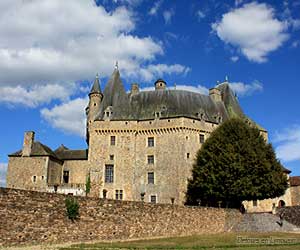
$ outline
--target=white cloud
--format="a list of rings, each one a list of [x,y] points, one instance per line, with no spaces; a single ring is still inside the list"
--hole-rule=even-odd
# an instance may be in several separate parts
[[[164,18],[165,24],[170,24],[171,22],[171,20],[175,13],[173,9],[169,9],[171,10],[166,10],[163,12],[163,16]]]
[[[300,44],[300,42],[298,39],[297,41],[293,41],[292,46],[293,48],[297,48]]]
[[[156,1],[149,11],[149,15],[157,15],[157,13],[160,8],[162,4],[162,0],[157,0],[159,1]]]
[[[26,1],[20,0],[1,0],[0,5],[0,86],[30,86],[43,83],[47,84],[61,82],[73,82],[80,79],[90,79],[97,71],[103,76],[109,76],[112,72],[114,63],[117,59],[124,76],[128,76],[133,72],[138,72],[142,65],[150,65],[155,63],[155,57],[164,53],[161,41],[156,41],[151,37],[142,37],[133,35],[136,23],[133,12],[124,7],[119,7],[111,12],[106,11],[104,7],[95,5],[94,0],[45,0],[41,1],[37,0]]]
[[[240,59],[239,58],[238,56],[233,56],[229,59],[231,59],[231,61],[236,62]]]
[[[191,85],[176,84],[176,88],[175,85],[167,87],[171,90],[177,89],[175,90],[184,90],[188,91],[202,94],[207,95],[208,95],[209,91],[209,89],[204,86],[200,85],[195,86]],[[155,87],[143,87],[145,88],[141,88],[140,91],[154,91],[155,89]]]
[[[0,86],[0,102],[6,103],[10,105],[23,105],[29,107],[36,107],[42,104],[48,103],[55,99],[62,100],[67,100],[70,95],[74,92],[74,86],[67,84],[64,86],[56,84],[47,84],[45,85],[35,85],[31,87],[26,88],[21,86],[12,87],[8,86]]]
[[[200,20],[206,17],[206,15],[203,11],[199,10],[196,12],[196,15],[198,18]]]
[[[223,15],[221,21],[212,24],[212,28],[221,40],[228,44],[230,44],[239,49],[241,53],[247,57],[251,61],[257,62],[261,63],[267,61],[267,57],[269,53],[278,49],[288,38],[287,30],[288,26],[286,22],[276,19],[273,8],[266,4],[254,2],[252,3],[246,4],[239,8],[234,9]]]
[[[258,80],[254,81],[250,84],[246,84],[242,82],[235,82],[229,83],[230,86],[233,91],[239,96],[245,96],[253,94],[255,92],[259,92],[263,91],[263,86]]]
[[[243,2],[243,0],[235,0],[235,6],[238,6],[242,4]]]
[[[7,167],[7,163],[0,163],[0,187],[5,187],[6,185],[6,179]]]
[[[300,127],[299,125],[295,125],[276,133],[274,137],[273,141],[279,145],[275,148],[275,150],[278,158],[282,160],[283,161],[288,162],[298,160],[300,160]]]
[[[41,115],[46,121],[50,123],[52,127],[57,128],[67,133],[79,135],[84,138],[85,134],[85,109],[88,104],[88,98],[77,98],[53,107],[52,109],[45,108],[41,110]]]
[[[178,64],[170,65],[162,64],[158,64],[156,65],[150,65],[146,67],[141,69],[138,73],[145,81],[149,81],[154,79],[158,77],[162,77],[165,74],[187,74],[190,70],[191,69]],[[134,72],[133,75],[134,77]]]

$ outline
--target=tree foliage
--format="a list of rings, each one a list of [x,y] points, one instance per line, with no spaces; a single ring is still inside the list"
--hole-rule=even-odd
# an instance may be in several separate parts
[[[236,207],[240,206],[243,200],[257,200],[277,197],[283,194],[287,187],[287,178],[283,171],[281,163],[277,160],[271,144],[267,144],[257,128],[248,125],[245,121],[235,118],[225,122],[217,128],[205,142],[200,150],[198,151],[192,172],[192,177],[189,181],[186,197],[186,204],[195,205],[199,203],[214,206],[222,202],[222,206]]]
[[[67,197],[65,200],[65,203],[67,211],[67,215],[69,219],[73,221],[79,217],[79,204],[77,200],[75,198],[71,197]]]

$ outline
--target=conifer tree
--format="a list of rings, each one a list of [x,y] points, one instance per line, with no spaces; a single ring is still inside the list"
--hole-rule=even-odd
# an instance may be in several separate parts
[[[287,187],[287,178],[284,172],[281,164],[277,159],[271,144],[267,144],[257,128],[249,125],[242,119],[233,118],[225,122],[217,128],[205,142],[200,150],[198,151],[192,172],[192,176],[188,183],[186,198],[186,203],[190,205],[197,205],[200,201],[202,205],[216,206],[221,203],[223,207],[239,207],[244,200],[257,200],[269,198],[274,198],[284,194]]]

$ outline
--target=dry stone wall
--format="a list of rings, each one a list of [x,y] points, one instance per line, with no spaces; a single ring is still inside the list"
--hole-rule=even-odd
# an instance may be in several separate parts
[[[76,197],[80,205],[80,217],[76,222],[71,222],[66,216],[65,201],[66,195],[45,193],[12,189],[8,189],[0,188],[0,245],[32,244],[41,243],[75,242],[93,240],[106,240],[121,239],[142,238],[164,236],[172,236],[215,233],[227,231],[231,228],[234,223],[238,223],[241,217],[238,211],[214,208],[196,207],[188,207],[164,204],[154,204],[139,202],[109,200],[84,197]],[[227,221],[230,217],[230,223]]]

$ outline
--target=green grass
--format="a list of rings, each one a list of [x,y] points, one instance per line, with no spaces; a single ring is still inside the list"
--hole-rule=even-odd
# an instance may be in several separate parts
[[[150,250],[159,249],[163,250],[172,249],[189,249],[193,250],[197,249],[210,250],[208,249],[223,250],[272,250],[293,250],[300,249],[300,234],[282,233],[240,233],[242,234],[227,233],[223,234],[209,235],[203,235],[183,237],[164,238],[147,240],[145,240],[104,243],[85,244],[75,245],[68,247],[60,248],[60,250],[98,250],[109,249],[113,250],[122,249],[124,250],[129,249],[145,249]],[[292,238],[297,239],[297,243],[287,244],[273,244],[269,245],[263,244],[237,244],[237,237],[239,236],[251,238],[268,239],[273,238],[288,239]]]

